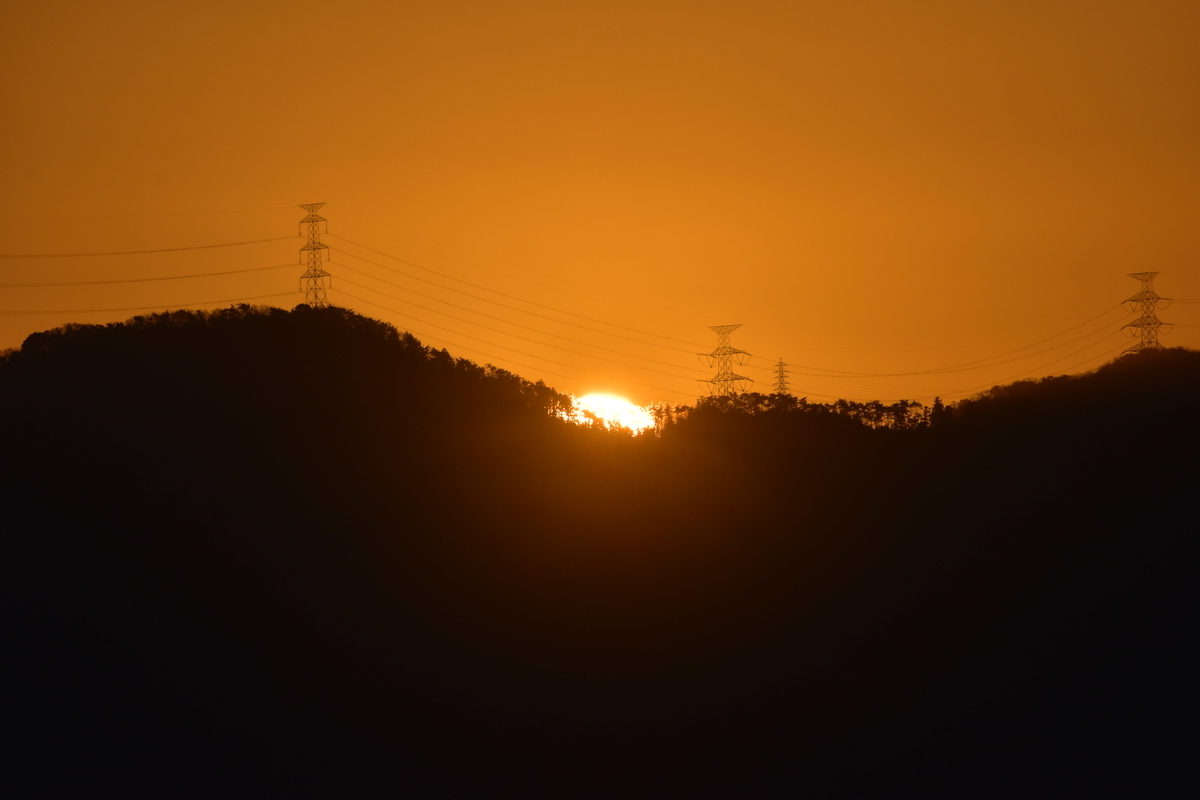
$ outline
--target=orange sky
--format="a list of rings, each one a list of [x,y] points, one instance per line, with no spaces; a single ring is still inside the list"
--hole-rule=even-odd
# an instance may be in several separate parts
[[[784,357],[795,393],[815,400],[956,397],[1001,381],[1093,367],[1129,342],[1104,336],[1129,318],[1113,308],[1139,288],[1125,273],[1157,270],[1160,295],[1200,299],[1200,5],[1192,2],[926,2],[623,2],[70,2],[6,3],[2,77],[7,119],[0,129],[0,254],[59,253],[165,248],[286,236],[295,232],[302,202],[328,202],[333,301],[412,330],[425,341],[573,392],[612,391],[638,401],[689,402],[712,373],[693,354],[716,346],[708,325],[742,323],[733,343],[757,356],[743,371],[769,391],[771,363]],[[181,305],[295,291],[299,266],[220,277],[74,287],[0,288],[0,347],[18,346],[28,333],[72,321],[106,322],[133,314],[83,310]],[[298,240],[151,256],[0,260],[1,283],[98,281],[268,267],[296,261]],[[866,373],[916,372],[992,358],[994,367],[893,378],[838,376],[820,370]],[[1163,320],[1200,326],[1200,304],[1177,304],[1161,312]],[[1178,328],[1163,343],[1200,347],[1200,328]],[[346,244],[346,239],[412,262],[406,265]],[[388,272],[356,255],[441,285]],[[300,294],[262,300],[290,307]]]

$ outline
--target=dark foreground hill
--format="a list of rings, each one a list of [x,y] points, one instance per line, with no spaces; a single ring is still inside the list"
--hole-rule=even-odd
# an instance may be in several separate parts
[[[1171,350],[1127,356],[1089,375],[1005,386],[910,425],[870,428],[834,408],[755,396],[679,410],[658,436],[633,437],[567,424],[555,416],[569,398],[501,371],[456,360],[349,311],[300,307],[291,312],[241,308],[210,314],[187,312],[37,334],[0,362],[0,446],[5,522],[0,540],[0,601],[4,606],[6,782],[25,796],[247,797],[895,797],[1191,796],[1195,677],[1195,530],[1200,354]]]

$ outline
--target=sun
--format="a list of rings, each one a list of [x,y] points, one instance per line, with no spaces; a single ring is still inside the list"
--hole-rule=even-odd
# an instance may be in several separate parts
[[[570,419],[583,425],[596,417],[611,427],[619,427],[626,428],[636,433],[654,427],[655,423],[653,415],[648,408],[635,405],[624,398],[609,394],[593,393],[575,399],[575,410]]]

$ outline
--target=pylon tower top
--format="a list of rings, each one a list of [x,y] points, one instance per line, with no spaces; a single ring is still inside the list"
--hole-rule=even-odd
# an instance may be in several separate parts
[[[781,356],[775,367],[775,391],[779,394],[786,394],[789,390],[787,365]]]
[[[1124,327],[1139,335],[1139,342],[1125,352],[1162,349],[1158,338],[1164,323],[1156,315],[1157,308],[1164,307],[1170,300],[1157,295],[1153,284],[1158,272],[1129,273],[1129,277],[1141,282],[1141,291],[1127,299],[1125,303],[1133,305],[1134,309],[1140,312],[1138,318]]]
[[[312,203],[299,206],[309,213],[300,222],[300,226],[307,226],[305,233],[307,240],[306,244],[300,248],[300,264],[307,264],[307,270],[301,277],[301,282],[305,292],[305,303],[312,307],[325,307],[329,305],[327,296],[325,279],[332,276],[323,268],[323,252],[328,251],[328,246],[320,241],[320,224],[328,221],[317,213],[325,203]]]
[[[732,372],[735,359],[739,366],[747,363],[750,353],[731,347],[730,334],[742,325],[731,325],[709,326],[718,336],[718,346],[713,352],[699,355],[708,360],[709,364],[717,369],[716,375],[711,379],[703,379],[699,382],[708,384],[710,394],[714,396],[731,396],[745,391],[752,379]]]

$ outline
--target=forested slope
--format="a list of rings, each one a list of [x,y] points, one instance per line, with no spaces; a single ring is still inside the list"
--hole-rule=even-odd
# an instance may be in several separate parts
[[[868,424],[855,408],[756,395],[668,410],[659,435],[633,436],[569,424],[556,416],[571,401],[548,387],[422,347],[414,338],[347,311],[301,307],[291,312],[242,307],[214,313],[184,312],[36,334],[0,362],[0,459],[6,513],[1,586],[11,654],[6,669],[21,778],[51,790],[106,790],[146,796],[723,796],[1182,796],[1189,787],[1188,728],[1196,707],[1187,643],[1194,624],[1197,408],[1200,354],[1175,350],[1129,355],[1089,375],[1015,384],[898,424]]]

